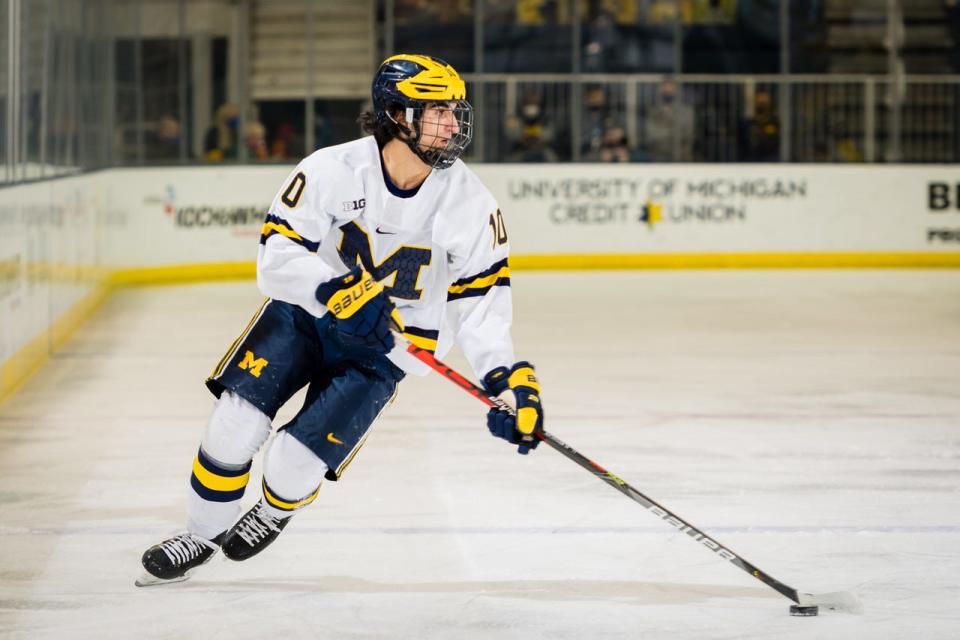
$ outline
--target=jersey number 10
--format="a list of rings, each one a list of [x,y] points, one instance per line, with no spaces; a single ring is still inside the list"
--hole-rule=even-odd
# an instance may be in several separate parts
[[[502,214],[500,210],[498,209],[495,214],[490,214],[489,221],[489,226],[491,227],[493,235],[493,246],[502,245],[507,242],[507,234]]]
[[[281,201],[289,208],[296,208],[300,200],[306,185],[306,180],[305,176],[302,172],[298,172],[294,177],[287,188],[281,196]]]

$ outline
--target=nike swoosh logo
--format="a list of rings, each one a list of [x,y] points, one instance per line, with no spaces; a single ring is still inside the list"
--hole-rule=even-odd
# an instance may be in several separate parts
[[[327,440],[332,443],[340,445],[344,444],[343,443],[343,441],[342,441],[336,437],[333,433],[328,433],[327,436]]]
[[[378,226],[376,229],[376,233],[383,234],[394,235],[397,233],[395,232],[384,231]]]

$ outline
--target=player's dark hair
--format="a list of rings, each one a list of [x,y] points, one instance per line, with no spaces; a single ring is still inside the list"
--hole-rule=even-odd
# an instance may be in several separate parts
[[[368,135],[372,134],[381,148],[392,139],[401,138],[401,134],[399,126],[394,122],[388,120],[384,121],[379,120],[372,111],[364,111],[358,118],[357,122],[360,124],[362,132]],[[398,107],[398,111],[403,110]]]

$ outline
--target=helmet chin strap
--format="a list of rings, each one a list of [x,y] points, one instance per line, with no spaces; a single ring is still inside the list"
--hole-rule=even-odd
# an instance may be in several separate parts
[[[429,151],[425,152],[419,146],[422,135],[422,127],[418,126],[415,117],[415,109],[411,107],[406,107],[404,114],[407,125],[399,122],[388,113],[388,117],[396,124],[407,137],[403,141],[420,160],[433,168],[435,159],[429,156]]]

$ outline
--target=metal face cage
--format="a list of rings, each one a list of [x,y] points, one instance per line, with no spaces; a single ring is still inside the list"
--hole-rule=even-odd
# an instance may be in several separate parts
[[[412,130],[408,129],[410,135],[406,142],[413,152],[427,164],[436,169],[444,169],[449,167],[463,154],[473,137],[473,108],[466,100],[457,100],[444,103],[423,103],[416,106],[406,108],[405,115],[408,123],[412,124]],[[455,130],[447,137],[444,130],[450,127],[450,123],[442,121],[444,111],[450,112],[455,123]],[[430,109],[434,109],[440,119],[433,121],[424,120],[424,116]]]

